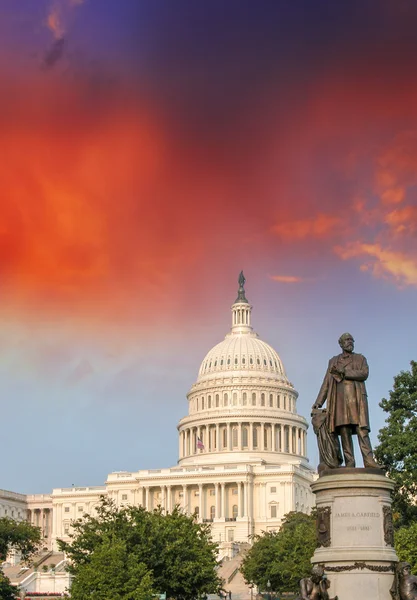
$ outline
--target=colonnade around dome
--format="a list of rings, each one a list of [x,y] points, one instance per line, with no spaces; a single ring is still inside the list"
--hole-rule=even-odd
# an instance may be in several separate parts
[[[187,457],[211,453],[242,451],[256,452],[271,452],[288,454],[306,457],[306,447],[307,433],[304,427],[293,425],[270,422],[266,420],[258,421],[252,419],[233,422],[228,422],[185,427],[179,431],[179,456],[180,460]],[[198,439],[203,444],[204,450],[198,447]]]

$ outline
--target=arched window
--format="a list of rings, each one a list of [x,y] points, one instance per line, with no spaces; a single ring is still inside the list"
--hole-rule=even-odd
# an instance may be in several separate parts
[[[238,363],[238,359],[236,356],[235,359],[234,364],[237,365]]]
[[[245,365],[245,361],[246,363],[245,358],[245,357],[242,357],[242,364]]]
[[[252,393],[252,405],[255,406],[256,404],[256,393]]]
[[[213,429],[213,448],[216,449],[217,449],[217,434],[216,429]]]
[[[200,410],[199,409],[198,397],[196,400],[196,411]]]
[[[242,399],[242,405],[246,406],[247,404],[247,393],[245,392],[243,392]]]
[[[211,395],[209,395],[208,398],[208,409],[212,408],[211,407]]]
[[[238,447],[238,428],[236,427],[234,427],[232,431],[232,443],[234,448]]]
[[[226,426],[223,430],[223,448],[227,448],[227,429]]]
[[[280,408],[280,395],[277,395],[277,408]]]
[[[250,365],[253,365],[253,359],[254,358],[250,357]]]
[[[261,406],[265,406],[265,395],[263,392],[261,395]]]
[[[242,430],[242,444],[244,448],[247,448],[248,446],[248,429],[247,427],[243,427]]]
[[[194,510],[195,517],[198,519],[199,517],[199,513],[200,511],[199,506],[196,506]]]
[[[215,399],[216,403],[216,407],[219,407],[219,394],[216,394]]]
[[[283,407],[285,411],[287,407],[287,399],[285,395],[284,397],[284,400]]]
[[[210,518],[213,519],[215,518],[215,506],[213,505],[211,506],[210,507]]]
[[[232,515],[234,519],[236,519],[238,515],[238,507],[237,505],[233,505],[232,510]]]
[[[224,395],[224,406],[227,406],[228,404],[228,395],[226,392]]]
[[[254,425],[253,432],[253,447],[256,448],[258,447],[258,428],[255,426]]]
[[[272,407],[273,407],[273,394],[270,394],[269,399],[269,406]]]
[[[201,405],[203,411],[205,406],[205,401],[203,396],[201,399]]]
[[[237,405],[237,394],[235,391],[233,394],[233,405]]]

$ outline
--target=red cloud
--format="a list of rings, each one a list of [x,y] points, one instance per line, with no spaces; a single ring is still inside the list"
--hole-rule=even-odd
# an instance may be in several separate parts
[[[344,223],[340,217],[323,214],[318,214],[317,216],[307,219],[285,221],[277,224],[272,227],[272,232],[285,240],[299,240],[309,238],[321,239],[333,236]]]

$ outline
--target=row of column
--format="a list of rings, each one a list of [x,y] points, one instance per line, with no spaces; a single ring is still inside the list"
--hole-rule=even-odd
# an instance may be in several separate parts
[[[203,425],[184,429],[179,432],[179,458],[183,458],[205,452],[210,452],[254,450],[287,453],[306,456],[306,430],[300,427],[266,422],[254,423],[229,423],[210,425]]]
[[[41,527],[41,533],[43,538],[49,538],[51,534],[52,528],[52,510],[48,508],[41,508],[37,509],[29,509],[27,512],[27,518],[28,522],[37,527]]]
[[[172,511],[176,504],[179,504],[186,513],[191,514],[197,510],[199,520],[206,521],[211,521],[215,519],[235,520],[241,517],[246,517],[251,514],[252,500],[252,482],[242,481],[231,484],[223,482],[216,483],[209,485],[199,484],[197,489],[195,485],[184,484],[180,486],[164,485],[158,487],[150,486],[143,486],[140,504],[147,510],[152,510],[159,505],[168,512]],[[191,494],[198,490],[198,501],[193,504]],[[179,490],[183,494],[180,502],[176,501],[176,494]],[[159,493],[160,497],[155,501],[154,493]],[[232,491],[236,489],[236,495]]]

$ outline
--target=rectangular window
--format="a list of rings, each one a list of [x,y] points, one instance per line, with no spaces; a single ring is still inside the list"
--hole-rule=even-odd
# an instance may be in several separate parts
[[[68,513],[69,511],[70,513],[70,508],[69,507],[65,507],[64,510],[64,512]]]
[[[83,506],[79,506],[78,508],[78,512],[83,512],[84,508],[83,510]]]
[[[271,505],[271,518],[276,518],[277,516],[277,506],[275,505]]]
[[[238,489],[236,488],[232,488],[232,495],[237,495],[238,493]]]
[[[215,489],[210,489],[210,496],[214,496],[215,494]]]
[[[276,493],[277,490],[276,487],[271,487],[270,489],[270,493]]]
[[[126,494],[122,494],[122,501],[126,501],[128,499],[128,495]]]
[[[194,491],[194,496],[197,497],[199,496],[199,492],[197,490],[195,493]]]
[[[230,528],[228,530],[228,540],[229,542],[234,541],[234,529]]]

